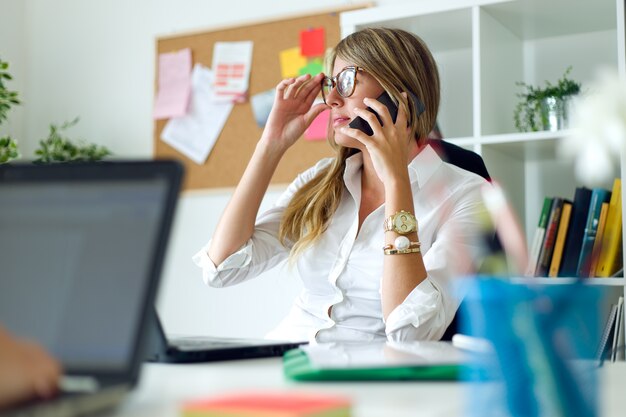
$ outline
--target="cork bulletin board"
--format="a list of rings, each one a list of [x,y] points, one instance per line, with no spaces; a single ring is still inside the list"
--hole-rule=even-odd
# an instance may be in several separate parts
[[[209,31],[158,38],[156,42],[157,56],[162,53],[177,51],[186,48],[191,48],[193,63],[201,63],[210,68],[212,63],[213,49],[214,42],[253,41],[253,51],[249,85],[249,97],[275,87],[281,79],[279,52],[299,45],[301,30],[324,27],[326,47],[333,47],[340,39],[339,12],[365,7],[362,5],[319,12],[311,15],[291,17],[278,20],[260,22],[235,27],[215,29]],[[184,190],[215,188],[228,188],[236,186],[247,164],[262,133],[262,128],[257,125],[249,100],[245,103],[235,105],[213,149],[204,164],[198,165],[160,139],[161,133],[167,120],[154,120],[154,148],[155,158],[174,158],[182,161],[186,170]],[[325,140],[309,141],[302,138],[289,149],[281,161],[271,181],[272,184],[288,184],[301,172],[313,165],[320,159],[332,155],[332,150]]]

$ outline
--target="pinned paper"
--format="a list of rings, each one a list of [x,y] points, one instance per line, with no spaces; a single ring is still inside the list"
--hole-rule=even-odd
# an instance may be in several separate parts
[[[304,30],[300,32],[300,47],[301,55],[307,57],[313,57],[320,56],[324,55],[325,45],[324,39],[325,37],[325,31],[323,27],[314,29]]]
[[[281,51],[279,56],[280,60],[282,78],[287,78],[299,76],[298,75],[301,68],[306,66],[307,62],[306,58],[300,54],[300,47],[295,47]]]
[[[193,93],[189,113],[183,117],[170,119],[162,131],[161,139],[198,164],[203,164],[214,146],[228,117],[232,110],[233,103],[216,103],[213,99],[213,72],[200,64],[195,64],[192,77]]]
[[[271,89],[257,94],[251,97],[251,103],[252,109],[256,122],[259,127],[264,127],[266,123],[272,108],[276,91],[275,89]]]
[[[245,101],[249,83],[249,76],[251,67],[253,43],[250,41],[243,41],[239,42],[216,42],[213,51],[213,69],[215,72],[214,84],[213,84],[216,100],[221,101],[241,102]]]
[[[187,113],[191,91],[191,68],[192,64],[191,49],[187,48],[176,52],[165,53],[159,54],[158,73],[158,90],[153,112],[153,119],[159,119],[182,116]]]
[[[314,76],[318,74],[323,71],[323,63],[321,59],[314,59],[310,61],[309,61],[307,65],[299,69],[299,75],[309,74],[312,76]]]
[[[313,141],[314,140],[324,140],[327,135],[328,126],[330,115],[330,110],[325,110],[317,116],[309,127],[305,131],[305,139]]]

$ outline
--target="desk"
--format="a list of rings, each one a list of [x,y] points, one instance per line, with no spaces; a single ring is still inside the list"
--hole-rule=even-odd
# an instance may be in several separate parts
[[[298,383],[283,378],[281,358],[260,359],[187,365],[147,364],[143,366],[139,385],[128,399],[112,414],[118,417],[168,417],[179,416],[179,405],[184,401],[212,395],[249,390],[267,389],[309,391],[344,395],[352,399],[354,417],[392,416],[396,417],[435,416],[463,416],[467,384],[455,382],[406,382],[314,383]],[[601,369],[602,391],[602,417],[623,417],[626,413],[626,363],[607,364]]]

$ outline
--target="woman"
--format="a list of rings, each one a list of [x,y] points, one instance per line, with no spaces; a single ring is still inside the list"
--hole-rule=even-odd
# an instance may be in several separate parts
[[[439,339],[454,316],[459,304],[449,283],[456,277],[472,272],[480,247],[480,187],[486,182],[481,177],[443,162],[425,141],[435,123],[439,104],[439,79],[435,62],[425,44],[414,35],[401,30],[374,28],[357,32],[342,40],[329,56],[332,78],[321,74],[284,80],[278,84],[274,105],[263,133],[244,174],[221,218],[211,241],[193,258],[203,269],[204,282],[216,287],[232,285],[254,277],[288,258],[296,265],[304,287],[288,315],[267,337],[288,340],[347,341]],[[279,160],[318,114],[329,107],[331,114],[328,136],[336,151],[336,157],[323,160],[299,176],[279,199],[274,207],[256,219],[260,204]],[[385,91],[399,104],[397,119],[393,123],[388,109],[375,99]],[[347,125],[359,115],[373,128],[372,137]],[[321,89],[325,103],[313,104]],[[409,92],[418,97],[422,104],[407,99]],[[381,117],[382,125],[373,113],[364,109],[369,106]]]

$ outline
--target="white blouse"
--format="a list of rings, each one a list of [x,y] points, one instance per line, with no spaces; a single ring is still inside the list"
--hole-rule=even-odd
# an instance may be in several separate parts
[[[339,205],[328,228],[317,243],[299,257],[293,271],[298,273],[303,282],[303,289],[294,302],[290,312],[277,327],[268,334],[267,338],[284,340],[320,342],[336,341],[413,340],[440,339],[453,318],[460,302],[459,295],[452,285],[453,281],[473,272],[483,249],[481,218],[484,209],[480,189],[487,182],[482,177],[442,161],[431,147],[427,146],[408,165],[423,259],[428,275],[384,321],[381,306],[381,284],[383,269],[384,222],[385,212],[384,205],[377,208],[366,218],[357,234],[361,189],[362,154],[358,153],[348,158],[344,175],[345,188]],[[207,255],[210,242],[193,257],[195,263],[202,268],[205,283],[214,287],[230,286],[251,279],[275,266],[288,257],[289,249],[279,244],[278,233],[282,213],[295,192],[332,161],[329,157],[298,176],[277,201],[274,207],[258,217],[253,235],[243,247],[216,267]]]

